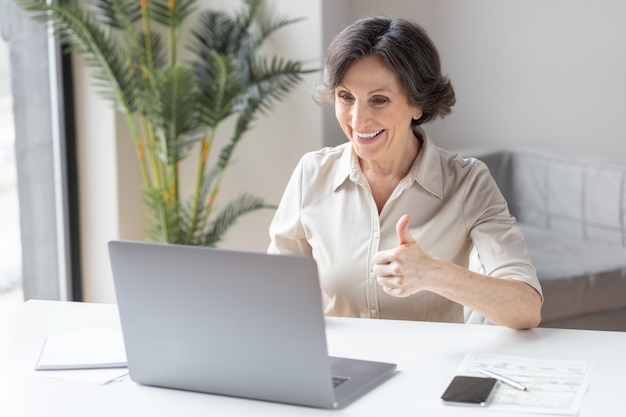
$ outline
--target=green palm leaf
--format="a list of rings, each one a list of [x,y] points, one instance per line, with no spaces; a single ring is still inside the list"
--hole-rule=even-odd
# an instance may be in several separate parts
[[[257,111],[264,113],[272,109],[275,102],[281,99],[302,80],[302,75],[310,71],[302,70],[300,62],[287,61],[274,57],[269,65],[265,59],[260,59],[255,66],[250,68],[251,80],[250,84],[246,86],[235,105],[235,111],[239,114],[233,135],[227,145],[222,148],[218,161],[218,166],[225,168],[228,164],[236,146],[250,126],[254,119]]]
[[[266,58],[259,58],[251,67],[251,79],[242,103],[243,109],[241,110],[254,111],[259,110],[263,112],[271,110],[275,102],[283,99],[298,83],[302,81],[302,74],[308,73],[304,70],[303,72],[301,62],[285,60],[282,58],[273,57],[269,63]]]
[[[181,230],[180,211],[179,203],[166,189],[160,188],[149,188],[144,191],[146,206],[150,208],[148,219],[149,234],[157,241],[167,243],[180,243]]]
[[[214,185],[218,176],[218,170],[214,166],[204,177],[202,183],[201,188],[197,197],[199,201],[204,202],[198,209],[195,205],[196,201],[192,198],[188,199],[184,205],[182,214],[182,218],[184,237],[182,243],[192,245],[202,245],[202,236],[207,227],[208,222],[213,210],[213,205],[209,201]]]
[[[95,0],[94,4],[98,11],[101,21],[105,24],[113,28],[121,30],[128,29],[131,24],[141,19],[141,14],[140,3],[135,0]]]
[[[153,58],[154,67],[161,68],[167,65],[168,61],[168,53],[167,46],[161,35],[155,32],[151,32],[149,38],[149,44],[147,38],[143,32],[137,34],[137,43],[138,49],[134,51],[134,55],[133,59],[137,62],[143,62],[143,57],[145,57],[147,53],[147,48],[150,47]]]
[[[195,11],[196,7],[196,0],[149,0],[149,4],[148,9],[150,18],[163,25],[170,27],[179,27],[187,17]],[[172,4],[175,7],[171,8]]]
[[[199,15],[197,28],[192,31],[192,39],[190,45],[190,50],[203,60],[207,59],[213,50],[221,55],[230,57],[235,54],[245,34],[245,28],[238,23],[236,19],[225,13],[220,11],[205,11]]]
[[[241,62],[250,65],[252,60],[259,54],[265,41],[278,30],[289,25],[299,22],[303,19],[274,18],[276,19],[267,19],[259,22],[255,30],[247,30],[244,36],[240,39],[239,46],[237,53],[237,59]]]
[[[129,114],[134,107],[135,81],[132,70],[128,65],[130,58],[125,52],[116,46],[109,30],[92,15],[86,13],[77,5],[70,3],[65,3],[61,6],[54,3],[49,4],[44,0],[16,0],[19,5],[26,10],[32,11],[35,19],[45,22],[51,19],[54,23],[54,31],[60,42],[68,44],[71,51],[83,54],[87,65],[95,69],[96,85],[105,97],[114,101],[121,112]]]
[[[195,99],[195,78],[193,72],[187,67],[181,65],[155,70],[152,86],[147,92],[146,109],[146,116],[153,126],[159,145],[159,157],[168,164],[175,164],[182,160],[198,135],[195,134],[198,128],[196,116]]]
[[[223,209],[219,212],[215,219],[210,225],[208,230],[202,235],[202,245],[207,246],[214,246],[223,239],[223,236],[230,226],[232,226],[240,216],[259,209],[274,207],[266,205],[263,199],[249,194],[242,194],[233,200]]]
[[[232,110],[235,102],[241,92],[241,83],[237,72],[235,71],[231,61],[215,51],[211,51],[204,62],[194,64],[194,68],[197,76],[199,89],[198,102],[199,111],[201,119],[207,126],[214,129],[222,121],[232,114]]]

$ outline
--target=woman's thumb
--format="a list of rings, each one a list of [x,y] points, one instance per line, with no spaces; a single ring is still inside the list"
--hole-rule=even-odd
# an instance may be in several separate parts
[[[409,231],[409,227],[410,217],[409,215],[403,215],[399,220],[396,225],[396,230],[400,245],[408,244],[416,242],[411,235]]]

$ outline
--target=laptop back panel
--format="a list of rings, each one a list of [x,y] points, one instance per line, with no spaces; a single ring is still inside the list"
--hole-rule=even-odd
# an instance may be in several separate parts
[[[109,243],[109,248],[131,379],[142,384],[326,408],[336,407],[333,391],[316,263],[310,257],[274,255],[151,243],[114,241]]]

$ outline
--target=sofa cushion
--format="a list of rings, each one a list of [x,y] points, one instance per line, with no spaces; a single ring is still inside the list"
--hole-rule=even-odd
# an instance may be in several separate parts
[[[509,205],[510,211],[520,222],[551,230],[557,233],[579,239],[616,245],[626,248],[626,167],[564,158],[546,154],[518,151],[496,153],[480,157],[488,166]]]
[[[619,309],[626,308],[626,248],[616,245],[573,238],[555,231],[519,222],[519,226],[523,231],[531,258],[537,270],[537,274],[541,282],[544,298],[544,306],[542,312],[543,321],[548,321]]]

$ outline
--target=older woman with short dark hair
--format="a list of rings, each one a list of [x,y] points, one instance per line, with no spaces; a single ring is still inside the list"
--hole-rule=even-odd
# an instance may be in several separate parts
[[[526,249],[525,241],[487,168],[482,162],[439,149],[419,125],[449,114],[455,101],[454,91],[447,77],[442,74],[438,52],[424,30],[412,21],[382,17],[369,17],[357,21],[342,31],[327,49],[323,78],[312,93],[317,103],[334,105],[337,119],[349,142],[305,154],[295,169],[270,227],[270,253],[311,255],[317,261],[326,314],[336,316],[462,322],[464,306],[482,315],[489,321],[514,328],[531,328],[540,324],[542,299],[541,288]],[[485,273],[468,270],[470,253],[475,248]]]

